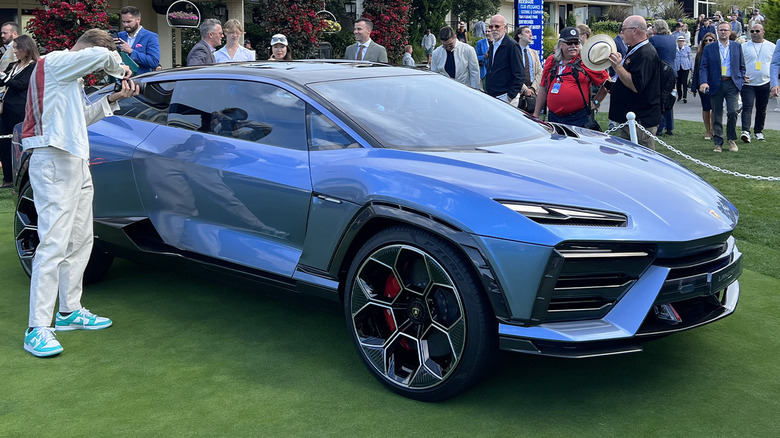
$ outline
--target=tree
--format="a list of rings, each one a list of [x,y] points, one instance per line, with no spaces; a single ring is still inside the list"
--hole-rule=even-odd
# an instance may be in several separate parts
[[[270,34],[283,33],[288,39],[294,58],[312,58],[317,55],[318,43],[326,26],[324,17],[316,13],[321,9],[322,3],[309,0],[280,0],[268,3],[265,19]]]
[[[780,38],[780,0],[766,0],[761,7],[761,13],[765,15],[767,21],[764,23],[765,31],[765,39],[773,42]],[[748,17],[746,15],[746,26]]]
[[[452,0],[412,0],[412,11],[409,23],[409,38],[410,44],[421,44],[423,35],[427,29],[431,30],[432,34],[437,35],[439,30],[446,25],[446,17],[452,8]]]
[[[366,0],[363,5],[363,17],[372,21],[374,26],[371,35],[371,39],[386,48],[389,63],[399,63],[403,53],[403,48],[408,40],[408,28],[411,10],[410,0]]]
[[[484,19],[497,13],[501,4],[501,0],[453,0],[452,9],[453,15],[458,16],[461,20],[470,21],[477,19]],[[509,22],[511,22],[511,17],[507,17]]]
[[[675,0],[633,0],[629,3],[639,8],[645,9],[646,12],[645,17],[652,17],[654,13],[660,12],[664,5],[667,3],[674,1]]]
[[[92,28],[109,29],[108,16],[106,12],[106,0],[86,0],[70,2],[59,0],[39,0],[44,9],[35,9],[32,17],[25,28],[32,36],[44,53],[71,48],[85,31]]]
[[[33,37],[43,54],[54,51],[71,48],[86,30],[94,28],[109,29],[106,0],[86,0],[69,2],[60,0],[39,0],[44,8],[33,10],[33,16],[26,26],[27,32]],[[87,85],[95,85],[100,79],[94,75],[89,75],[84,78]]]

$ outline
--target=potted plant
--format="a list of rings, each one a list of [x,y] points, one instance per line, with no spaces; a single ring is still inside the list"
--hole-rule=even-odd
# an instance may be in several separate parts
[[[169,25],[175,27],[181,26],[184,27],[188,27],[197,26],[199,21],[199,16],[191,12],[181,11],[168,12],[167,16]]]

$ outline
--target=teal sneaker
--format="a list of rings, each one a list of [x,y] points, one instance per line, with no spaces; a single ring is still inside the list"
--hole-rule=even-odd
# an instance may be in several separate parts
[[[56,331],[85,330],[97,330],[106,328],[112,326],[112,321],[109,319],[104,317],[100,317],[92,313],[87,308],[83,308],[73,312],[67,316],[63,316],[58,312],[56,316],[55,327]]]
[[[36,357],[44,357],[56,355],[62,352],[63,348],[54,335],[54,330],[50,327],[36,327],[28,329],[25,333],[24,349]]]

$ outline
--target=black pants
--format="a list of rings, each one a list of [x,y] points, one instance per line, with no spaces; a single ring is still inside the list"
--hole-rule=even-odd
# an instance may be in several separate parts
[[[12,141],[9,137],[8,139],[0,139],[0,164],[2,165],[3,177],[3,183],[7,183],[12,182],[12,153],[11,149]],[[25,116],[24,111],[14,111],[14,108],[8,106],[0,117],[0,134],[11,134],[15,125],[23,121]]]
[[[683,99],[687,99],[688,87],[688,78],[690,70],[685,70],[681,69],[677,71],[677,80],[676,85],[678,100]]]
[[[743,108],[741,116],[742,130],[750,132],[752,110],[755,104],[756,111],[754,129],[754,133],[762,133],[766,117],[766,109],[768,104],[770,91],[770,84],[768,83],[763,85],[753,86],[747,84],[743,85],[741,92],[743,103]]]

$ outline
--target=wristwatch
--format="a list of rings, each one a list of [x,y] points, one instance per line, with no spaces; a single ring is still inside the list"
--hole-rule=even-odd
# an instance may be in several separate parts
[[[600,101],[598,100],[594,100],[594,104],[597,109],[600,105]]]

